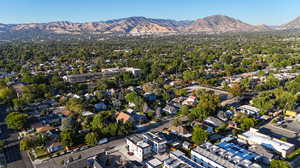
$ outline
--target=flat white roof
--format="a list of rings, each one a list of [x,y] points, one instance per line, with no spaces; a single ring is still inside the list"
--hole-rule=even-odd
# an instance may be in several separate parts
[[[143,148],[150,146],[149,144],[142,141],[140,141],[136,144],[140,147]]]
[[[286,151],[293,147],[294,147],[294,145],[290,143],[279,140],[280,139],[273,138],[269,136],[258,132],[258,130],[256,129],[251,128],[250,130],[240,135],[248,140],[258,144],[260,144],[268,148],[274,149],[277,151]]]
[[[238,108],[252,111],[258,112],[261,110],[257,108],[249,105],[243,105]]]

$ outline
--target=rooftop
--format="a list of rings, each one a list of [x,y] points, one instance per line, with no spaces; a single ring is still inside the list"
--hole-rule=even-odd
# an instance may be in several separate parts
[[[135,144],[136,144],[144,139],[142,139],[142,138],[136,135],[132,135],[132,136],[126,138],[129,140]]]
[[[232,143],[222,142],[218,144],[218,146],[224,149],[228,152],[235,154],[235,156],[238,156],[242,158],[247,160],[251,160],[260,156],[256,154],[245,149],[240,147],[240,146],[234,144]]]
[[[139,147],[144,148],[151,146],[147,143],[142,141],[141,142],[140,140],[137,144]]]
[[[269,148],[275,149],[277,151],[284,151],[289,150],[289,149],[294,147],[294,145],[290,143],[279,140],[280,139],[273,138],[267,135],[260,133],[257,129],[251,128],[250,130],[238,136],[244,138],[245,138],[249,141],[256,142],[254,143],[261,144],[266,147]]]
[[[144,138],[145,136],[148,140],[149,139],[154,142],[159,143],[166,143],[166,139],[162,137],[160,137],[157,133],[153,132],[148,132],[144,134]]]
[[[184,153],[183,153],[178,150],[176,151],[171,152],[171,154],[170,155],[178,160],[182,163],[186,164],[188,167],[197,168],[204,168],[204,167],[192,160],[185,156]]]
[[[156,167],[161,165],[163,163],[161,161],[155,158],[154,159],[147,161],[146,164],[148,164],[152,166],[152,167]]]
[[[196,148],[192,150],[192,156],[194,152],[198,154],[206,157],[207,158],[208,158],[214,162],[220,164],[218,165],[222,165],[227,168],[239,168],[241,167],[231,162],[224,157],[226,157],[223,152],[225,151],[223,150],[219,150],[219,155],[216,151],[215,153],[211,152],[206,149],[202,147],[198,147],[200,146],[196,147]],[[227,158],[231,158],[233,156],[227,155]],[[222,157],[220,156],[221,154],[222,156]]]
[[[168,165],[168,167],[173,168],[190,168],[190,167],[183,163],[182,163],[178,160],[174,158],[171,158],[167,159],[165,162],[164,160],[164,165]]]
[[[243,105],[239,107],[239,109],[243,109],[252,111],[256,112],[260,112],[260,109],[257,108],[249,105]]]

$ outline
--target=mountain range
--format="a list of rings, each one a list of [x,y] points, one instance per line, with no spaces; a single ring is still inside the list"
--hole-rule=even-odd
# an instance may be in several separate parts
[[[131,17],[113,20],[81,23],[77,23],[66,21],[61,21],[45,23],[19,24],[0,24],[0,33],[29,32],[44,32],[58,34],[79,34],[83,33],[102,34],[124,34],[141,35],[145,34],[168,33],[212,33],[235,32],[251,32],[296,29],[300,29],[300,17],[298,17],[294,20],[286,24],[278,26],[256,25],[251,25],[234,18],[222,15],[214,15],[191,21],[180,21],[164,19],[155,19],[143,17]]]

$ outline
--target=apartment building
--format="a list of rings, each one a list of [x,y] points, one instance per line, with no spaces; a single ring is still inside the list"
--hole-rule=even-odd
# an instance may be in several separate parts
[[[132,152],[135,157],[140,161],[143,161],[148,158],[152,156],[151,146],[148,143],[144,142],[142,138],[136,135],[134,135],[127,138],[126,139],[128,147],[129,152]]]
[[[167,151],[167,140],[163,137],[159,136],[158,133],[154,132],[148,132],[144,134],[143,137],[144,142],[148,143],[150,145],[153,152],[159,154],[163,153]]]

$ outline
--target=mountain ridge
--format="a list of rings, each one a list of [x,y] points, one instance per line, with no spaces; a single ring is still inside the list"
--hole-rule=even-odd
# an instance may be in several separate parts
[[[300,29],[300,16],[297,17],[293,20],[285,24],[279,26],[281,30],[282,29]]]
[[[79,23],[67,21],[54,21],[46,23],[38,23],[16,24],[0,24],[0,33],[11,32],[9,33],[24,31],[41,32],[45,32],[59,34],[79,34],[83,33],[106,34],[140,34],[173,33],[208,33],[241,32],[251,32],[281,30],[292,29],[296,29],[300,28],[300,17],[298,17],[289,23],[274,27],[265,25],[252,25],[231,17],[223,15],[212,15],[192,21],[186,20],[180,21],[169,19],[156,19],[140,16],[136,16],[110,20]]]

